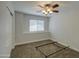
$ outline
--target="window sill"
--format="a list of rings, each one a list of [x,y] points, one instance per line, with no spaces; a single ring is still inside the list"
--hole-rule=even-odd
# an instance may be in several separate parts
[[[24,34],[33,33],[49,33],[46,31],[41,31],[37,32],[24,32]]]

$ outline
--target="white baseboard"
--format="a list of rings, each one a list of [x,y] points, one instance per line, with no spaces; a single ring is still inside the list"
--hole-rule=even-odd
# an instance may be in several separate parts
[[[7,55],[0,55],[0,58],[10,58],[10,54],[5,54]]]
[[[79,49],[75,48],[67,44],[60,42],[56,41],[59,43],[63,45],[68,47],[69,46],[69,48],[73,49],[74,50],[79,52]],[[53,39],[52,38],[52,40],[53,40]]]
[[[45,39],[41,39],[30,41],[22,42],[14,44],[16,45],[20,45],[24,44],[29,43],[40,41],[48,39],[55,41],[55,39],[47,38],[43,38]],[[70,45],[60,42],[56,41],[59,43],[65,46],[70,46],[68,47],[74,50],[79,52],[79,49],[72,47]]]
[[[43,39],[39,39],[31,41],[22,42],[14,44],[16,45],[14,46],[18,45],[22,45],[23,44],[35,42],[44,40],[51,39],[49,38],[45,38]]]
[[[15,48],[15,45],[13,45],[11,50]]]
[[[70,46],[70,48],[78,52],[79,52],[79,49],[75,48]]]
[[[67,44],[66,44],[59,42],[61,44],[65,46],[70,46],[68,47],[74,50],[79,52],[79,49],[73,47]]]

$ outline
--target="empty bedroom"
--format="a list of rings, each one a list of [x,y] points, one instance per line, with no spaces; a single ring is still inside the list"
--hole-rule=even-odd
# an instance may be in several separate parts
[[[79,1],[0,1],[0,58],[79,58]]]

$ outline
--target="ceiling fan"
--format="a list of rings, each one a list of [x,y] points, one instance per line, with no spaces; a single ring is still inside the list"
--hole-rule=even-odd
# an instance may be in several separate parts
[[[42,6],[43,5],[38,5],[41,9],[42,12],[44,12],[42,13],[46,15],[51,14],[54,12],[56,13],[60,12],[57,10],[57,7],[59,7],[59,4],[53,4],[55,5],[49,4],[45,4]]]

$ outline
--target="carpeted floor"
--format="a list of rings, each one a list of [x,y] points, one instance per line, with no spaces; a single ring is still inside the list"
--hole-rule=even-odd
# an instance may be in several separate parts
[[[43,41],[39,41],[39,42],[28,43],[28,44],[19,45],[15,47],[15,49],[12,50],[12,52],[11,52],[11,58],[45,58],[45,54],[47,56],[47,58],[78,58],[79,57],[79,52],[75,51],[69,48],[66,48],[66,49],[62,49],[63,47],[66,47],[58,43],[55,43],[55,44],[48,44],[48,43],[52,43],[53,41],[50,40],[43,40]],[[36,48],[37,46],[44,45],[44,46],[38,47],[38,49]],[[48,45],[44,45],[44,44],[48,44]],[[60,50],[59,52],[58,50]],[[50,55],[50,54],[52,54]],[[62,50],[61,49],[62,49]],[[58,51],[58,52],[57,52]],[[56,52],[56,53],[55,52]],[[52,53],[53,53],[53,54]],[[49,55],[49,56],[48,56]]]

